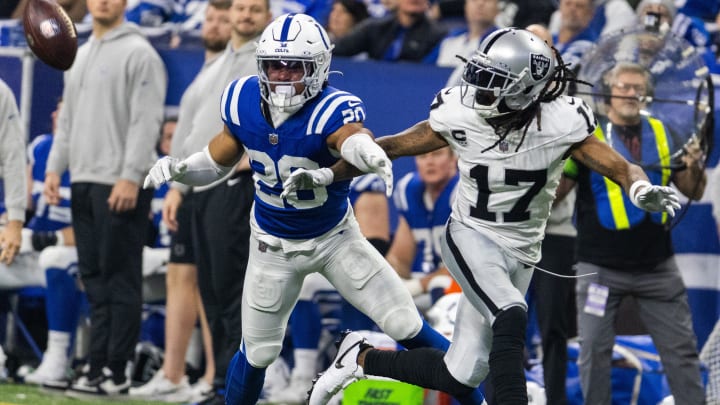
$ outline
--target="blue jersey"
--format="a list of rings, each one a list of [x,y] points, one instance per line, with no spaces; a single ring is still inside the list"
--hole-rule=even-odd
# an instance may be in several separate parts
[[[61,183],[60,192],[61,200],[58,205],[48,205],[43,194],[46,166],[47,160],[53,141],[53,135],[45,134],[36,137],[28,147],[28,158],[32,168],[32,198],[35,209],[34,215],[26,226],[34,231],[55,231],[66,227],[71,226],[70,189],[70,179],[69,172],[65,171],[61,178]]]
[[[370,173],[354,178],[350,185],[349,200],[351,205],[354,206],[361,194],[367,192],[380,193],[384,194],[386,189],[384,181],[377,175],[373,173]]]
[[[244,146],[249,157],[256,189],[254,200],[255,220],[261,229],[273,236],[290,239],[308,239],[320,236],[334,227],[344,218],[348,209],[348,196],[349,180],[336,182],[328,186],[305,190],[300,190],[284,199],[280,197],[283,181],[297,168],[313,169],[332,166],[339,158],[339,154],[328,149],[326,138],[347,123],[364,121],[366,115],[364,105],[358,97],[328,86],[317,96],[306,102],[304,106],[276,128],[267,122],[261,111],[261,96],[257,76],[248,76],[231,82],[226,88],[221,99],[221,116],[230,131]]]
[[[451,213],[453,196],[459,178],[459,174],[454,175],[433,205],[425,197],[425,186],[417,172],[411,172],[404,176],[397,184],[397,188],[394,194],[394,202],[399,214],[407,221],[416,243],[416,253],[411,270],[414,274],[429,273],[435,271],[442,262],[441,256],[440,239],[444,232],[445,225]]]
[[[125,12],[125,17],[127,21],[132,22],[138,25],[148,27],[157,27],[170,20],[173,16],[175,4],[173,0],[130,0],[127,5]]]
[[[161,187],[156,188],[151,203],[151,211],[153,226],[157,231],[157,235],[155,240],[153,246],[157,248],[166,247],[170,247],[171,236],[166,224],[162,220],[162,209],[165,196],[169,189],[168,183],[164,183]]]

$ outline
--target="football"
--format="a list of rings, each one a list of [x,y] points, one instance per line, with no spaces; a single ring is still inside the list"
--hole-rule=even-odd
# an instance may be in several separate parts
[[[33,53],[41,60],[47,64],[57,69],[66,70],[72,66],[77,52],[77,32],[74,24],[65,11],[55,0],[29,0],[23,14],[23,27],[28,44]]]

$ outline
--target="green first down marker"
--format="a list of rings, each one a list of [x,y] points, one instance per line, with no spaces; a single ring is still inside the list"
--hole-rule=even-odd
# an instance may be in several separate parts
[[[424,389],[410,384],[389,380],[364,379],[353,383],[344,390],[342,402],[343,405],[422,405],[424,398]]]

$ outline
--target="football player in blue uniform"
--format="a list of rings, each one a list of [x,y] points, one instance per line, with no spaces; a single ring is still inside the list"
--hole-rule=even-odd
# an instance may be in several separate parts
[[[306,275],[315,272],[324,275],[346,299],[369,316],[389,335],[407,347],[433,347],[446,350],[449,342],[421,319],[410,295],[393,269],[361,233],[348,202],[349,179],[318,188],[310,184],[284,194],[283,183],[296,169],[322,169],[331,176],[330,166],[343,158],[365,172],[376,172],[384,179],[389,192],[392,185],[391,163],[363,124],[366,114],[362,99],[327,85],[332,46],[323,27],[311,17],[303,14],[287,14],[276,19],[262,33],[256,53],[259,75],[239,78],[228,85],[221,99],[221,117],[226,125],[207,147],[183,160],[167,157],[158,161],[147,176],[145,186],[158,186],[172,180],[191,185],[206,185],[227,173],[245,152],[249,155],[256,187],[251,227],[251,247],[243,294],[242,317],[243,341],[232,361],[226,379],[226,400],[229,405],[255,404],[261,391],[266,367],[279,355],[288,319],[296,302]]]

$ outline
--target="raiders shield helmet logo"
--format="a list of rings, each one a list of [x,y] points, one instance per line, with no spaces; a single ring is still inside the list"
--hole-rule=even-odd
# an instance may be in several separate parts
[[[542,54],[530,54],[530,58],[531,74],[533,79],[537,81],[543,79],[547,75],[550,65],[550,59]]]

